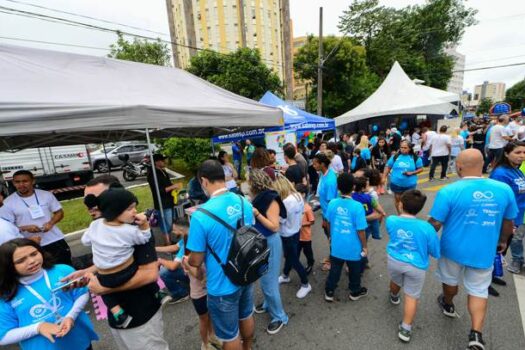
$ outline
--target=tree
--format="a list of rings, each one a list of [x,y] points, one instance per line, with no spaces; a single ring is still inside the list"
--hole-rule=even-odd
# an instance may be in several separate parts
[[[330,36],[323,38],[323,44],[326,54],[333,53],[325,61],[323,65],[323,115],[331,117],[336,117],[361,103],[365,99],[376,89],[380,82],[377,76],[369,71],[366,64],[364,47],[355,44],[354,40],[349,38],[339,38]],[[316,110],[317,106],[316,96],[318,76],[317,75],[319,38],[311,36],[303,47],[299,50],[294,59],[295,72],[300,79],[312,81],[313,89],[307,102],[310,110]]]
[[[525,79],[514,85],[506,91],[506,101],[511,105],[513,109],[521,109],[525,108]]]
[[[493,102],[491,98],[484,98],[480,100],[476,110],[477,114],[488,114],[492,105],[493,105]]]
[[[234,52],[227,54],[222,54],[217,52],[205,50],[201,51],[190,60],[189,72],[225,89],[242,96],[257,100],[267,91],[281,93],[282,87],[279,77],[263,63],[259,51],[255,49],[241,48]]]
[[[425,80],[428,85],[441,89],[445,89],[451,77],[454,64],[453,59],[444,52],[445,48],[454,46],[460,41],[467,27],[475,24],[475,15],[477,11],[466,7],[462,0],[430,0],[423,5],[418,5],[397,9],[380,6],[378,0],[355,0],[344,13],[340,19],[339,29],[344,33],[353,36],[366,50],[367,63],[371,71],[384,78],[395,61],[399,62],[409,76]]]
[[[194,138],[185,138],[173,137],[165,140],[161,140],[161,147],[164,154],[170,158],[183,160],[189,170],[193,173],[197,170],[201,163],[208,159],[210,157],[212,148],[210,139]]]
[[[152,42],[135,38],[133,42],[130,42],[124,39],[123,35],[119,31],[118,36],[118,41],[110,46],[111,51],[108,57],[119,59],[164,66],[170,66],[170,51],[167,45],[163,43],[158,38],[156,42]]]

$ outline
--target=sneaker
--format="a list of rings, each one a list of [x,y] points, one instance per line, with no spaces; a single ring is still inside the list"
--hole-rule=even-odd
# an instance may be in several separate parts
[[[387,192],[389,195],[393,195],[393,192],[389,189],[388,188]]]
[[[301,286],[301,287],[296,294],[296,297],[300,299],[304,298],[311,292],[312,288],[310,284],[305,285],[307,286]]]
[[[471,350],[484,350],[485,348],[485,344],[482,338],[482,333],[472,330],[470,331],[469,338],[468,349]]]
[[[368,291],[367,288],[363,287],[360,287],[362,288],[356,293],[350,293],[349,295],[349,299],[353,301],[356,301],[362,298],[363,297],[368,295]]]
[[[454,304],[446,304],[444,300],[444,297],[445,296],[442,295],[438,296],[437,301],[444,315],[451,318],[458,318],[459,316],[455,310],[455,308]]]
[[[156,295],[157,299],[159,299],[161,306],[163,306],[172,301],[173,299],[170,294],[166,290],[162,289],[158,291]]]
[[[395,295],[391,293],[390,294],[390,302],[394,305],[399,305],[401,301],[400,299],[400,295],[399,294]]]
[[[448,180],[448,177],[446,177],[438,179],[441,181],[445,181]]]
[[[254,312],[257,314],[262,314],[267,312],[266,308],[263,307],[263,303],[260,304],[254,307]]]
[[[223,348],[223,343],[217,338],[215,334],[213,334],[213,335],[209,337],[209,345],[211,345],[210,349],[219,350]]]
[[[334,300],[334,292],[332,291],[326,291],[324,297],[325,301],[329,302],[333,302]]]
[[[495,297],[498,297],[500,294],[495,288],[490,285],[488,288],[488,294]]]
[[[290,283],[291,280],[289,276],[281,275],[280,275],[278,280],[279,284]]]
[[[404,342],[409,342],[411,339],[411,330],[408,330],[401,326],[403,325],[399,324],[398,333],[398,338]]]
[[[432,182],[434,181],[434,178],[428,178],[430,179],[427,181]]]
[[[521,262],[513,260],[510,265],[507,266],[507,271],[508,271],[515,274],[520,274],[521,272]]]
[[[506,286],[507,284],[508,283],[504,280],[498,277],[493,277],[492,279],[492,283],[497,284],[495,285]]]
[[[173,296],[171,301],[168,303],[171,305],[177,304],[189,300],[189,298],[190,298],[188,294],[180,296]]]
[[[129,325],[133,319],[133,317],[129,315],[122,310],[118,315],[113,315],[114,318],[116,322],[115,325],[116,328],[122,329],[126,329]]]
[[[281,321],[272,321],[268,326],[266,330],[268,334],[272,335],[276,334],[281,330],[284,325],[285,324]]]

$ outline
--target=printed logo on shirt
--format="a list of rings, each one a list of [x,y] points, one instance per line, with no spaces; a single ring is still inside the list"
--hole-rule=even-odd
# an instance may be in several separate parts
[[[518,192],[520,193],[524,193],[525,191],[525,180],[521,178],[516,178],[518,179],[514,179],[514,182],[518,188]]]
[[[237,216],[241,213],[242,209],[240,204],[235,204],[237,205],[229,206],[227,208],[227,213],[230,218]]]
[[[489,191],[483,191],[485,192],[479,191],[475,191],[473,194],[473,199],[476,201],[481,201],[492,200],[494,196],[493,192]]]
[[[31,316],[37,321],[46,319],[49,315],[54,313],[58,311],[61,307],[62,302],[60,298],[53,294],[48,304],[36,304],[31,308],[29,312]]]
[[[10,304],[12,308],[15,308],[23,304],[23,303],[25,299],[26,298],[21,298],[19,299],[13,299]]]
[[[411,167],[410,166],[410,164],[408,162],[400,161],[400,163],[399,161],[397,165],[400,167],[405,168]]]
[[[397,232],[398,237],[404,239],[411,239],[413,237],[413,233],[410,231],[404,231],[403,229],[399,229]]]
[[[340,215],[348,215],[348,209],[343,207],[338,207],[337,210],[337,214]]]
[[[477,216],[477,211],[474,209],[469,209],[466,215],[466,217],[477,217],[478,215]]]
[[[499,214],[500,212],[499,210],[483,209],[483,213],[487,215],[488,216],[493,217]]]

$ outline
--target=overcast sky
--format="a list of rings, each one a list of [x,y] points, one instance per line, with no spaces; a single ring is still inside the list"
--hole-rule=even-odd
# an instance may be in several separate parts
[[[48,0],[44,1],[30,0],[0,0],[0,42],[95,55],[106,55],[110,44],[116,41],[115,34],[2,13],[2,7],[12,8],[65,18],[109,28],[115,28],[154,37],[160,36],[165,39],[169,40],[165,0]],[[458,49],[462,53],[466,55],[466,69],[525,62],[525,0],[470,0],[467,4],[479,10],[477,17],[479,24],[468,29]],[[318,12],[321,5],[324,9],[324,34],[338,34],[337,26],[341,12],[349,6],[351,0],[290,0],[295,37],[318,32]],[[468,90],[472,90],[474,85],[481,83],[485,80],[506,83],[508,87],[525,77],[525,64],[523,66],[466,72],[464,86]],[[152,32],[118,26],[114,23],[106,23],[20,4],[23,2],[30,3],[142,28]],[[423,0],[379,0],[383,5],[397,7],[424,2]],[[51,45],[5,39],[6,37],[87,46],[93,48]]]

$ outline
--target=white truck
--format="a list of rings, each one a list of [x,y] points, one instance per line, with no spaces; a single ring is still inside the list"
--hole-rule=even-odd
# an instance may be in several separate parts
[[[36,183],[38,188],[50,191],[58,195],[64,193],[83,190],[84,186],[93,176],[89,152],[85,145],[75,145],[71,146],[46,147],[26,149],[15,152],[0,152],[0,169],[5,187],[10,193],[14,192],[14,187],[11,181],[15,172],[19,170],[28,170],[32,172],[36,179]]]

